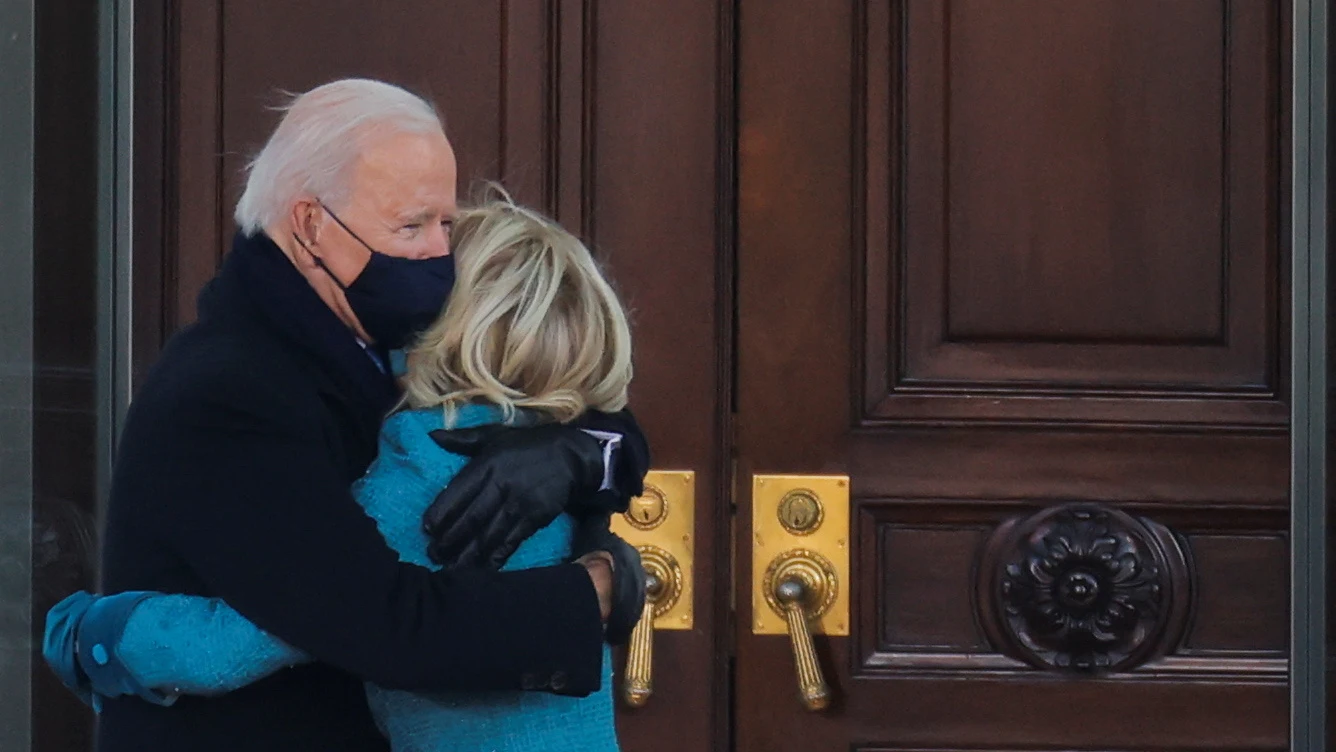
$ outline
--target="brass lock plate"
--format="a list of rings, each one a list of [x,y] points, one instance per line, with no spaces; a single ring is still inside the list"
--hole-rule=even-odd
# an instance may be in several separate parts
[[[695,476],[693,471],[650,470],[645,479],[645,494],[631,500],[627,513],[612,517],[612,530],[632,545],[640,549],[648,571],[652,570],[668,585],[675,587],[678,592],[666,593],[665,608],[655,607],[654,630],[691,630],[694,626],[694,540]]]
[[[665,492],[658,487],[647,482],[644,495],[634,498],[630,501],[628,510],[624,515],[625,521],[633,527],[639,530],[652,530],[665,520],[669,509],[668,502]]]
[[[752,633],[760,635],[787,635],[786,621],[772,606],[766,592],[767,581],[775,578],[774,565],[781,564],[796,553],[813,552],[819,555],[823,569],[829,567],[834,583],[834,593],[823,613],[811,621],[812,633],[846,637],[849,633],[849,590],[852,584],[849,574],[850,489],[848,476],[776,475],[755,475],[752,488]]]

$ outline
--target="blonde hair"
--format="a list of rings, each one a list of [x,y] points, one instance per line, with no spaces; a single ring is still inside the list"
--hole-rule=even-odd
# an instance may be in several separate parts
[[[631,342],[627,317],[615,293],[585,245],[557,224],[529,209],[516,205],[504,191],[493,187],[494,197],[460,213],[453,226],[456,284],[444,312],[409,351],[402,405],[414,409],[443,407],[447,425],[453,425],[459,406],[481,401],[501,407],[506,421],[513,421],[517,409],[530,409],[558,422],[568,422],[587,410],[617,411],[625,407],[632,374]]]

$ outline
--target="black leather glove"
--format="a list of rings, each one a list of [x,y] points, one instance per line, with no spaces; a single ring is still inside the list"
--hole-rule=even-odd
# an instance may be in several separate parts
[[[428,555],[441,566],[501,566],[524,540],[550,523],[564,511],[579,516],[625,511],[631,497],[643,494],[643,478],[649,467],[649,447],[633,416],[626,410],[613,414],[591,411],[571,425],[510,426],[496,425],[430,432],[434,441],[446,450],[472,459],[436,498],[424,515],[424,529],[429,538]],[[601,444],[581,428],[622,434],[622,441],[613,472],[613,489],[600,491],[604,470]]]
[[[524,540],[553,521],[575,501],[592,498],[603,481],[603,451],[599,441],[580,430],[566,425],[551,424],[524,428],[496,425],[464,429],[431,431],[430,436],[443,449],[472,459],[437,497],[424,515],[424,529],[430,539],[428,552],[433,561],[446,567],[500,567]]]
[[[651,465],[651,457],[648,443],[635,418],[628,408],[616,413],[588,411],[571,424],[578,428],[614,433],[622,435],[621,445],[613,471],[613,489],[599,493],[607,497],[599,503],[616,512],[624,512],[631,498],[644,495],[643,480]]]
[[[638,550],[610,531],[610,517],[603,515],[587,517],[579,523],[572,545],[572,557],[577,558],[598,551],[606,551],[611,555],[613,564],[611,606],[605,629],[605,640],[612,645],[625,645],[642,614],[646,598],[646,577]]]

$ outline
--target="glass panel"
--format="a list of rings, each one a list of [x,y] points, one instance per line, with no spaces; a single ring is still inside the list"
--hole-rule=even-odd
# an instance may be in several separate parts
[[[1327,584],[1327,657],[1327,704],[1327,749],[1336,749],[1336,723],[1331,722],[1336,715],[1336,628],[1336,598],[1332,597],[1333,582],[1336,582],[1336,504],[1332,503],[1336,494],[1336,441],[1336,304],[1336,272],[1332,272],[1336,265],[1331,242],[1331,220],[1336,214],[1336,191],[1332,190],[1332,171],[1328,163],[1326,179],[1327,185],[1327,308],[1327,332],[1325,336],[1327,347],[1327,423],[1327,461],[1324,466],[1327,477]],[[1329,81],[1336,80],[1336,67],[1328,50],[1327,61],[1327,83],[1329,92]],[[1324,133],[1327,144],[1327,155],[1331,155],[1331,130]],[[1331,40],[1332,16],[1327,15],[1327,41]]]
[[[1328,238],[1329,176],[1328,163],[1328,0],[1294,0],[1294,23],[1293,238],[1293,338],[1292,524],[1290,542],[1292,550],[1291,749],[1318,749],[1331,740],[1327,726],[1331,678],[1327,655],[1331,654],[1329,580],[1332,530],[1329,470],[1334,468],[1330,436],[1333,377],[1330,338],[1336,327],[1331,319],[1331,283]]]
[[[33,394],[32,371],[33,333],[32,243],[33,107],[33,1],[0,3],[0,228],[0,255],[6,266],[0,277],[0,749],[24,750],[30,747],[31,604],[30,539],[32,500],[31,446]]]
[[[1336,670],[1336,604],[1336,599],[1331,596],[1336,577],[1336,506],[1333,502],[1336,492],[1336,436],[1336,314],[1336,272],[1336,258],[1330,240],[1331,220],[1336,214],[1336,186],[1332,186],[1332,173],[1328,164],[1326,176],[1327,238],[1326,258],[1327,282],[1327,308],[1325,338],[1327,349],[1326,355],[1327,391],[1325,431],[1327,436],[1325,465],[1326,529],[1326,656],[1326,750],[1336,749],[1336,723],[1332,722],[1336,715]],[[1326,67],[1328,87],[1330,81],[1336,80],[1336,67],[1328,50]],[[1333,20],[1328,9],[1326,42],[1330,42]],[[1325,133],[1327,154],[1330,155],[1331,135],[1329,131]]]
[[[0,748],[64,751],[92,749],[92,714],[62,686],[40,659],[40,642],[47,609],[73,590],[95,588],[99,450],[99,310],[99,251],[105,230],[99,223],[105,194],[99,192],[100,136],[99,103],[104,95],[99,66],[99,3],[36,3],[33,21],[34,95],[33,99],[31,276],[27,281],[31,435],[16,445],[28,448],[31,508],[30,545],[31,669],[21,676],[30,685],[30,743]],[[0,284],[18,284],[7,263]]]

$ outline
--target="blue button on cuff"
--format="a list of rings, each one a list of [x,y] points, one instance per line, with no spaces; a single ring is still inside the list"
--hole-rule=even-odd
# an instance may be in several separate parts
[[[87,675],[93,694],[108,697],[134,695],[154,704],[166,706],[175,703],[176,696],[145,687],[116,657],[116,650],[131,614],[139,603],[156,594],[149,592],[127,592],[99,598],[88,610],[78,628],[78,664]]]

